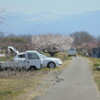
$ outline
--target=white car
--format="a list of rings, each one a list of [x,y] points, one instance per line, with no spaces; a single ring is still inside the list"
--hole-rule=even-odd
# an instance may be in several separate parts
[[[43,67],[50,67],[48,68],[61,67],[62,65],[62,61],[60,59],[56,58],[48,57],[36,51],[31,51],[34,52],[37,54],[38,57],[37,60],[40,59],[41,59],[42,68]],[[13,59],[15,61],[25,61],[25,53],[20,53],[16,55]],[[34,59],[33,58],[33,60],[34,60]]]
[[[43,66],[46,67],[52,68],[57,67],[61,67],[62,65],[62,61],[60,59],[56,58],[48,57],[44,55],[39,53],[39,57],[41,58],[43,62]]]

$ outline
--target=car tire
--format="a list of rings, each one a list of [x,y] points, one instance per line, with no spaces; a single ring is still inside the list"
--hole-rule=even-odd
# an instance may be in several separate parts
[[[27,71],[23,66],[20,70],[20,71],[24,72]]]
[[[70,57],[70,55],[67,56]]]
[[[38,69],[34,66],[32,66],[28,69],[31,71],[34,71]]]
[[[0,68],[0,71],[2,71],[2,68]]]
[[[47,67],[50,68],[55,68],[56,66],[57,65],[53,62],[49,62]]]

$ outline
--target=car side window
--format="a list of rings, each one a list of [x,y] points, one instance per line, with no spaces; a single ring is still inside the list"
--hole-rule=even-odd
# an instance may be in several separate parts
[[[35,53],[28,53],[28,59],[39,59],[38,55]]]

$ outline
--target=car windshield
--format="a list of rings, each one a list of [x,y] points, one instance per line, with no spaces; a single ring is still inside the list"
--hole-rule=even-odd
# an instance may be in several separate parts
[[[76,49],[69,49],[68,52],[76,52]]]
[[[75,49],[68,49],[71,51],[75,51]]]
[[[48,57],[40,53],[38,53],[41,58],[46,58]]]

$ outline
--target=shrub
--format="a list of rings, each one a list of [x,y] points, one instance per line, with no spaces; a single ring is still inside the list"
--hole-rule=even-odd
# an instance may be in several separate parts
[[[100,71],[100,64],[94,64],[93,69],[93,70],[97,70]]]

